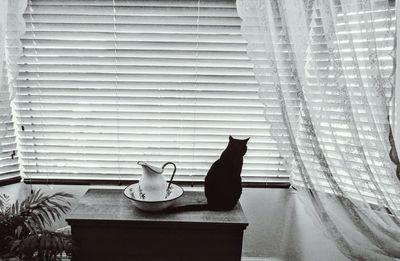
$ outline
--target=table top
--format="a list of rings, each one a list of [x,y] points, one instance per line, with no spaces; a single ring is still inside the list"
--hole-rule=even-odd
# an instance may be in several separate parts
[[[86,223],[109,223],[140,224],[140,225],[149,224],[163,225],[167,224],[184,225],[210,225],[240,228],[245,229],[248,223],[239,202],[234,209],[230,211],[187,211],[176,213],[157,213],[145,212],[138,209],[123,194],[123,189],[89,189],[86,193],[80,200],[76,208],[70,213],[66,219],[70,225]],[[203,204],[207,202],[203,192],[197,191],[185,191],[182,197],[177,200],[175,206],[190,204]]]

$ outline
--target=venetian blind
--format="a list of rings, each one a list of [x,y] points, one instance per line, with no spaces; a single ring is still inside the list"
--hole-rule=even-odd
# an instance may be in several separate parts
[[[227,145],[229,135],[239,138],[250,137],[242,175],[244,181],[262,183],[289,182],[275,141],[266,130],[270,127],[265,120],[262,105],[259,100],[258,85],[246,53],[246,43],[240,32],[240,19],[237,14],[235,1],[206,1],[72,0],[30,0],[25,15],[27,31],[23,38],[24,52],[20,64],[17,95],[17,104],[22,170],[25,178],[43,180],[50,179],[111,180],[133,180],[141,176],[141,168],[135,163],[141,159],[160,166],[165,162],[172,161],[177,164],[176,180],[201,182],[209,168]]]

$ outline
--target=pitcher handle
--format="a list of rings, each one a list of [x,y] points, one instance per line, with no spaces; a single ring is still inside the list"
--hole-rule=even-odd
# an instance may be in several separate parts
[[[174,166],[174,170],[170,180],[168,183],[167,192],[168,190],[169,189],[175,174],[176,170],[176,165],[172,162],[169,162],[165,163],[162,167],[163,172],[164,170],[164,169],[167,165],[172,164]]]

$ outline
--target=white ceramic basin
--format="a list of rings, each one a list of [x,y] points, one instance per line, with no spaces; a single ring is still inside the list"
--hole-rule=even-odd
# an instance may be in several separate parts
[[[144,211],[154,212],[163,210],[173,205],[176,200],[183,195],[184,191],[181,187],[172,183],[169,189],[168,193],[166,193],[166,198],[161,200],[156,201],[152,201],[146,200],[146,195],[142,193],[139,189],[139,183],[135,183],[125,188],[124,193],[125,196],[130,199],[134,206]]]

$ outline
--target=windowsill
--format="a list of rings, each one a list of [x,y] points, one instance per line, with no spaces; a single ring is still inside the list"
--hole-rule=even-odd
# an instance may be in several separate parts
[[[48,179],[44,180],[32,179],[24,179],[23,183],[29,184],[52,185],[97,185],[108,186],[112,185],[121,186],[126,186],[136,182],[137,181],[131,180],[87,180],[65,179]],[[290,183],[283,181],[281,182],[266,183],[248,182],[242,182],[243,187],[248,188],[290,188]],[[203,187],[203,182],[197,181],[193,182],[189,181],[174,181],[177,185],[188,187]]]
[[[244,188],[240,201],[249,223],[249,225],[245,231],[242,252],[243,256],[252,257],[260,257],[254,260],[267,260],[268,257],[281,256],[288,257],[283,260],[317,260],[322,256],[330,256],[329,260],[345,260],[331,241],[325,238],[324,233],[316,224],[318,224],[308,213],[307,208],[312,206],[306,206],[296,197],[297,193],[295,190],[287,189]],[[83,185],[51,185],[47,183],[28,185],[23,182],[2,187],[0,192],[11,196],[11,202],[18,200],[23,200],[29,194],[31,189],[41,189],[42,193],[50,194],[61,191],[73,194],[74,198],[71,203],[73,209],[79,200],[89,188],[119,189],[123,189],[123,186],[113,185],[95,185],[91,186]],[[65,227],[67,225],[63,218],[53,224],[52,230]],[[200,186],[195,187],[185,186],[185,191],[200,191],[204,188]],[[244,260],[253,260],[253,258],[243,259]],[[285,242],[291,243],[286,245]]]
[[[9,179],[0,180],[0,186],[3,186],[17,183],[21,182],[21,177],[17,176],[18,177],[7,178]]]

